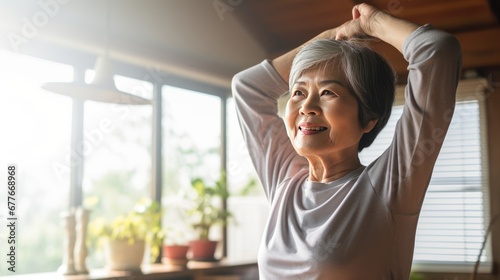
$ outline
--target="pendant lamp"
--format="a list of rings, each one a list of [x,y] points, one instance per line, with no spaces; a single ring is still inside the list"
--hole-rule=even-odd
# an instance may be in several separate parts
[[[101,102],[123,104],[132,104],[136,105],[151,104],[150,100],[128,93],[120,91],[116,88],[113,77],[114,72],[113,71],[112,62],[109,56],[108,46],[109,36],[109,19],[110,15],[109,1],[107,1],[106,35],[106,46],[105,53],[98,57],[95,64],[95,74],[94,78],[90,84],[72,82],[68,83],[62,82],[48,82],[43,84],[42,88],[49,91],[82,100],[89,100]]]
[[[72,97],[73,98],[83,100],[89,100],[101,102],[123,104],[133,104],[137,105],[150,104],[150,100],[131,94],[124,92],[118,90],[115,86],[113,78],[113,72],[111,60],[107,54],[99,56],[95,65],[95,75],[93,80],[90,84],[70,82],[72,83],[58,82],[48,82],[42,85],[42,88],[52,92]]]

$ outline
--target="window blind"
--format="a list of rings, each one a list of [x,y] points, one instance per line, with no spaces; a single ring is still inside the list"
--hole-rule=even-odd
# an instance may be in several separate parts
[[[414,257],[414,269],[431,271],[471,271],[478,257],[489,221],[490,215],[488,203],[488,176],[484,96],[486,81],[482,79],[461,81],[457,90],[457,102],[454,115],[440,153],[436,163],[420,216],[417,230]],[[363,164],[367,165],[382,153],[391,143],[396,123],[402,113],[404,100],[403,87],[397,89],[396,99],[392,114],[387,125],[370,147],[366,149],[359,155]],[[491,254],[489,242],[485,247],[481,258],[482,268],[487,270],[490,266]]]

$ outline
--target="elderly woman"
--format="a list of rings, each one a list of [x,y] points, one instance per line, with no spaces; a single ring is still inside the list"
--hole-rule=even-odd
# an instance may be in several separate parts
[[[411,267],[416,227],[421,207],[434,165],[449,125],[454,108],[456,88],[460,73],[461,61],[460,47],[455,38],[428,25],[420,26],[391,16],[366,4],[353,7],[353,19],[341,26],[324,32],[302,46],[273,60],[267,60],[236,75],[233,80],[233,92],[244,137],[270,205],[270,214],[259,252],[258,261],[261,279],[370,279],[408,279]],[[392,45],[400,51],[409,64],[409,73],[403,114],[396,127],[392,142],[387,150],[368,166],[362,166],[357,153],[370,145],[388,120],[394,97],[395,77],[392,69],[382,57],[361,43],[359,38],[376,38]],[[277,115],[277,99],[287,91],[289,95],[284,121]]]

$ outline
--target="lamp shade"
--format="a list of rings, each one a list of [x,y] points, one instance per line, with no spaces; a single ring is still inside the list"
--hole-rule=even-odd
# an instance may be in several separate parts
[[[80,83],[47,82],[42,85],[43,89],[56,93],[68,96],[76,99],[119,104],[131,104],[138,105],[151,104],[150,100],[131,94],[124,92],[118,90],[115,86],[113,78],[113,71],[111,61],[107,55],[102,55],[97,60],[95,66],[95,76],[93,80],[90,84]]]

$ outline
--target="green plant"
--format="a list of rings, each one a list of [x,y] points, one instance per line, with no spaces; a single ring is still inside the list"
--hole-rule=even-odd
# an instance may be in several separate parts
[[[415,272],[411,272],[410,277],[409,279],[412,280],[423,280],[425,279],[423,275],[420,274]]]
[[[211,227],[216,224],[220,224],[225,225],[230,217],[232,216],[230,212],[222,207],[222,201],[228,198],[229,194],[226,185],[226,179],[224,175],[223,175],[213,184],[207,184],[203,179],[199,178],[192,180],[191,185],[195,195],[193,202],[195,203],[192,208],[187,212],[190,214],[191,224],[196,232],[199,240],[208,240]]]
[[[130,244],[140,241],[145,241],[150,246],[151,252],[151,260],[155,260],[159,254],[162,243],[166,233],[161,228],[161,207],[158,202],[142,199],[135,207],[134,209],[125,215],[118,216],[110,222],[101,217],[94,219],[89,225],[89,236],[92,245],[99,246],[105,240],[125,240]]]

